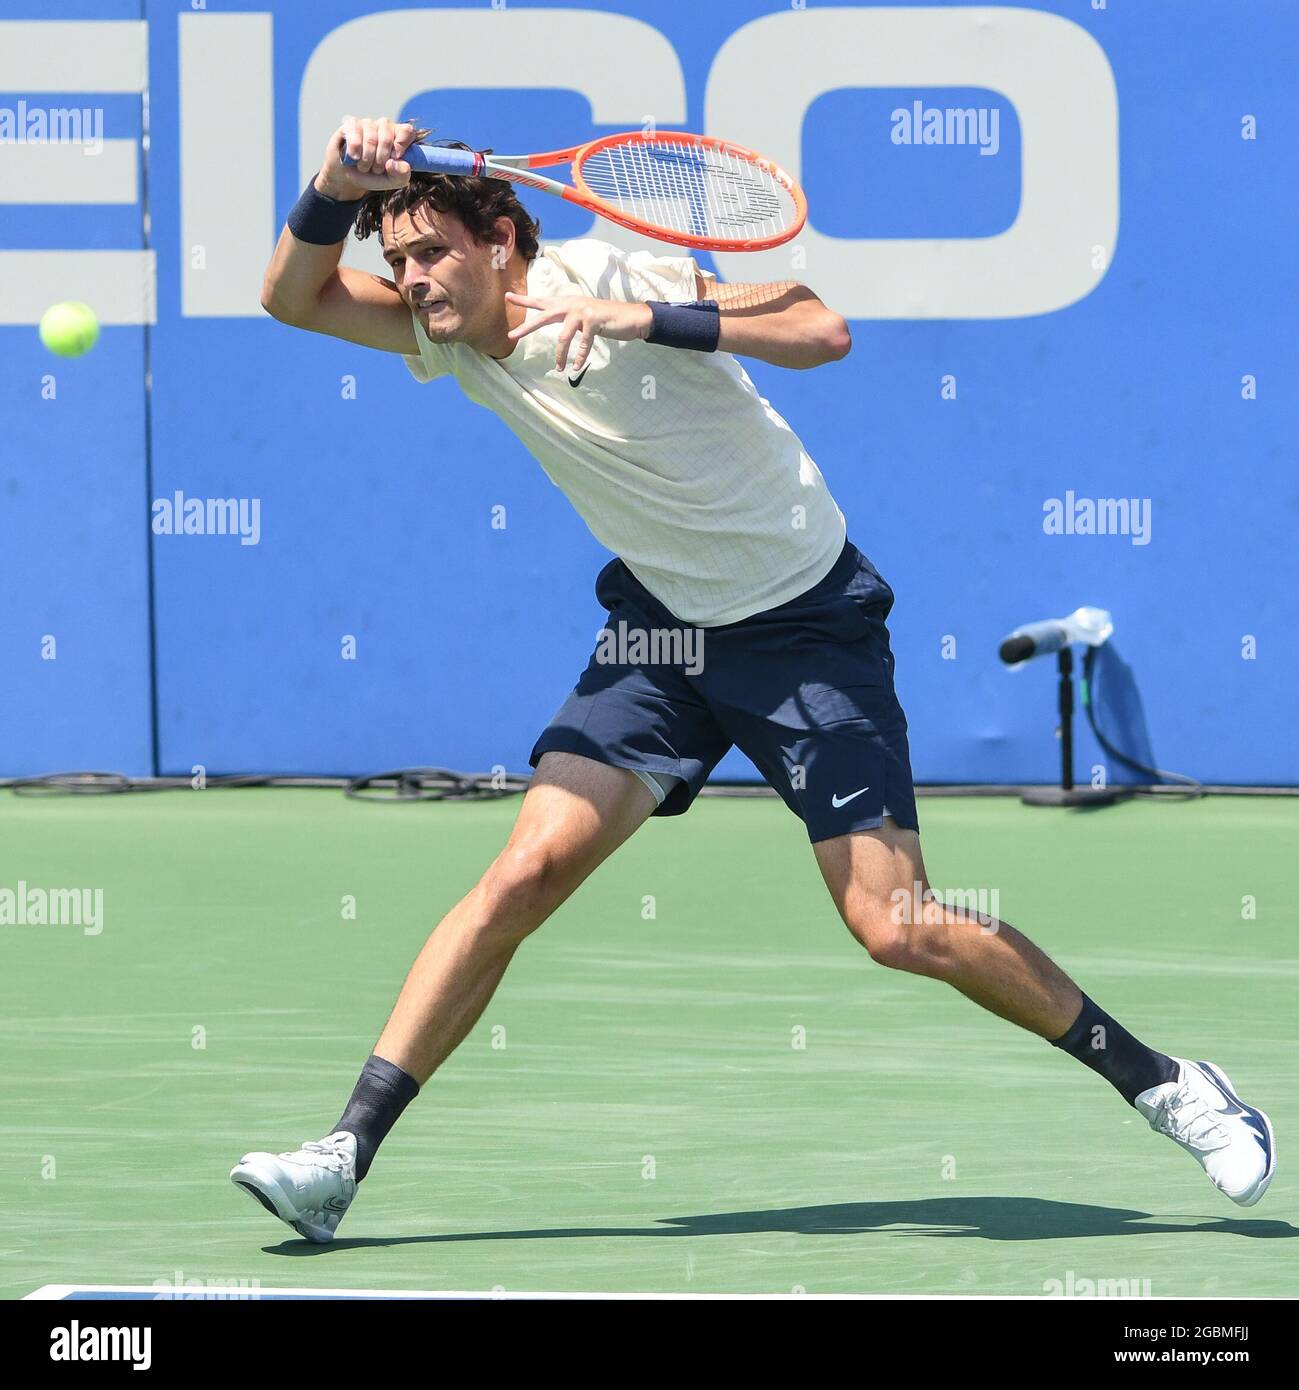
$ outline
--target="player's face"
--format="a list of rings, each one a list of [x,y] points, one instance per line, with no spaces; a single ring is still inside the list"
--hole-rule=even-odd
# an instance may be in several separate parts
[[[496,263],[500,258],[496,248],[476,242],[457,217],[426,208],[385,217],[383,228],[384,254],[400,292],[413,309],[431,342],[447,342],[471,337],[498,313],[508,284]]]

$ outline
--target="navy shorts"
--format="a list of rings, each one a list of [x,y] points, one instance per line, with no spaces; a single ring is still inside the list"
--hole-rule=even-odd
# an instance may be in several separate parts
[[[727,626],[700,628],[679,622],[616,558],[598,576],[595,595],[610,615],[590,662],[572,692],[531,752],[533,767],[547,751],[572,752],[613,766],[680,777],[656,812],[668,816],[685,812],[732,744],[742,750],[805,825],[812,842],[880,826],[886,813],[902,828],[918,829],[905,717],[894,690],[894,663],[885,622],[895,595],[864,555],[849,542],[825,579],[787,603]]]

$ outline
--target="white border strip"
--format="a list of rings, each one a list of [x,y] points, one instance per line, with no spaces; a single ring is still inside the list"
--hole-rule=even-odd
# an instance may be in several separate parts
[[[24,1300],[62,1300],[72,1293],[149,1293],[159,1301],[225,1301],[256,1302],[261,1295],[314,1298],[325,1297],[365,1299],[482,1300],[721,1301],[1009,1301],[1146,1303],[1184,1300],[1184,1296],[1123,1298],[1065,1297],[1049,1295],[869,1293],[694,1293],[482,1290],[473,1291],[258,1287],[254,1289],[179,1290],[171,1296],[157,1285],[102,1285],[48,1284],[24,1296]],[[1215,1301],[1259,1301],[1254,1297],[1213,1295]]]

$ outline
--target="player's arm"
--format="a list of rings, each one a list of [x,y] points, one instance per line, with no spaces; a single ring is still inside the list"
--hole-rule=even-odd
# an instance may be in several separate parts
[[[400,157],[417,133],[414,125],[382,119],[349,119],[331,136],[319,173],[284,227],[263,281],[261,304],[274,318],[287,324],[394,353],[413,354],[419,351],[410,310],[392,281],[339,265],[349,227],[348,211],[371,191],[403,186],[410,178],[410,166]],[[341,157],[344,147],[359,162],[344,166]]]
[[[720,331],[717,349],[795,369],[807,369],[846,357],[851,348],[851,334],[845,318],[828,309],[810,288],[796,281],[720,284],[711,277],[696,274],[696,295],[698,300],[714,299],[719,307]]]
[[[577,373],[585,365],[595,336],[619,340],[641,339],[670,346],[734,352],[792,369],[807,369],[845,357],[852,346],[847,321],[827,308],[809,288],[796,282],[720,285],[713,279],[696,273],[696,306],[582,297],[536,297],[507,292],[506,301],[532,311],[522,324],[507,333],[515,341],[547,325],[561,324],[556,344],[556,369]]]

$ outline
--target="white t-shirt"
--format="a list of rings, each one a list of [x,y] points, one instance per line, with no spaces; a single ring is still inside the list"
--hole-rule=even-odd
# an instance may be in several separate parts
[[[553,368],[559,325],[546,326],[520,339],[509,358],[500,361],[460,343],[432,344],[415,321],[420,353],[404,360],[421,383],[451,373],[468,397],[499,415],[569,499],[597,539],[623,560],[636,577],[676,618],[705,627],[735,622],[796,597],[828,574],[845,542],[845,522],[816,465],[784,419],[761,397],[739,362],[728,352],[707,353],[597,337],[579,386]],[[629,253],[596,239],[578,239],[547,247],[528,267],[529,296],[580,296],[631,301],[693,302],[697,264],[691,256],[665,257],[651,250]]]

